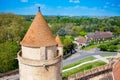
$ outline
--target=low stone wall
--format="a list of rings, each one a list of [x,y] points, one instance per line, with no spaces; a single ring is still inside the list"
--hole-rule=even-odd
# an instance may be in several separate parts
[[[17,70],[13,70],[5,73],[0,73],[0,78],[5,76],[9,76],[14,75],[19,73],[19,69],[15,69]]]
[[[78,73],[74,75],[71,75],[69,78],[68,76],[68,80],[86,80],[99,75],[113,71],[112,70],[112,66],[109,64],[96,68],[89,70],[88,70],[84,72]]]

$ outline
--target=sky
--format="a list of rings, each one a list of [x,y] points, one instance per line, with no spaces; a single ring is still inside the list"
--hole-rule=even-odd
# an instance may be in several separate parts
[[[16,14],[25,15],[35,15],[37,13],[39,5],[41,7],[41,11],[43,15],[55,15],[60,16],[58,15],[73,16],[120,16],[120,0],[0,0],[0,12],[7,12]]]

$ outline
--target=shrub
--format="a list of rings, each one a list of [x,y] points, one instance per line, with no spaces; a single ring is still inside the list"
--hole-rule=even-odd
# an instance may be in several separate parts
[[[112,45],[108,48],[108,52],[109,51],[113,52],[117,50],[117,46],[113,45]]]
[[[100,50],[103,51],[107,51],[108,47],[106,44],[103,44],[99,46]]]

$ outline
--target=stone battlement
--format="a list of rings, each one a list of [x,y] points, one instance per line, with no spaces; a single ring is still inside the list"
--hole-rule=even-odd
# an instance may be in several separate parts
[[[78,73],[74,75],[70,75],[72,76],[68,77],[68,80],[75,80],[80,79],[80,80],[82,79],[86,79],[91,78],[98,75],[108,72],[111,72],[112,70],[112,66],[108,64],[97,68],[96,68],[89,70],[88,70],[84,72]]]

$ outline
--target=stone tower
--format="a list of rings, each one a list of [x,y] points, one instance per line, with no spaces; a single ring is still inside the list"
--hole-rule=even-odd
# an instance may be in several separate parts
[[[57,35],[55,39],[58,45],[57,50],[58,48],[59,53],[63,56],[63,45],[60,39],[59,35]]]
[[[42,15],[40,11],[41,10],[39,10],[32,23],[26,34],[20,44],[22,49],[18,54],[19,68],[20,80],[62,80],[61,73],[61,67],[62,59],[61,57],[62,51],[59,51],[58,48],[58,43],[56,42],[54,37],[51,31]]]

